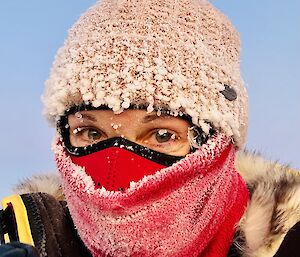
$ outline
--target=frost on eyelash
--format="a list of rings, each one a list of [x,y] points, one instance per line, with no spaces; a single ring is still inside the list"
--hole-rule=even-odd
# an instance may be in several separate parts
[[[160,109],[156,112],[157,116],[161,116],[162,113]]]
[[[160,129],[159,131],[158,129],[158,134],[161,135],[163,135],[167,133],[168,131],[165,129]]]
[[[158,129],[158,134],[161,136],[166,134],[169,132],[165,129],[160,129],[159,131]],[[176,134],[175,133],[171,133],[171,137],[169,137],[173,140],[177,139],[176,138]]]
[[[79,133],[84,129],[82,128],[77,128],[75,129],[71,132],[75,135]]]

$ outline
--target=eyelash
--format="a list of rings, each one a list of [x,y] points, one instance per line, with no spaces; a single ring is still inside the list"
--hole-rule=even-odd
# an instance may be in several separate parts
[[[77,135],[83,132],[84,130],[85,129],[81,127],[77,127],[79,128],[76,128],[73,130],[72,131],[73,134],[76,135]]]
[[[98,129],[97,129],[93,127],[88,127],[89,126],[85,127],[78,127],[72,130],[72,134],[76,136],[82,135],[85,132],[89,130],[97,131],[99,134],[104,135],[104,133]]]
[[[150,144],[150,145],[158,147],[164,147],[168,146],[173,142],[174,142],[178,140],[178,137],[175,132],[172,131],[168,129],[162,128],[157,129],[153,130],[153,132],[151,132],[151,135],[154,136],[161,130],[165,130],[167,134],[168,133],[172,134],[172,135],[169,141],[161,143],[154,144]],[[172,136],[175,135],[175,138]]]

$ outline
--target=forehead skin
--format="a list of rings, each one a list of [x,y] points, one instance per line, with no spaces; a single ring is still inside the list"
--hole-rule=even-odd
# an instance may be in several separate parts
[[[166,125],[173,125],[178,128],[182,127],[183,129],[188,127],[190,125],[188,121],[180,118],[165,114],[157,115],[156,112],[148,113],[144,110],[126,110],[119,114],[115,114],[112,110],[92,110],[88,111],[81,111],[80,113],[84,121],[88,121],[95,122],[104,126],[122,125],[118,127],[123,130],[126,129],[132,129],[144,125],[156,123]],[[69,115],[69,122],[74,123],[72,122],[77,122],[78,118],[74,115]]]

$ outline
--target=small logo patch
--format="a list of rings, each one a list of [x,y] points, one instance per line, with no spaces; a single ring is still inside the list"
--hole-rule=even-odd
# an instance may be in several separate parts
[[[224,96],[227,100],[232,101],[236,100],[237,98],[237,94],[235,90],[229,86],[228,85],[224,85],[225,87],[226,88],[222,91],[220,91]]]

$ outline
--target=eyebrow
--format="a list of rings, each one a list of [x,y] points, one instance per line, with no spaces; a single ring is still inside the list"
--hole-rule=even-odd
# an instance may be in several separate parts
[[[142,123],[148,123],[154,120],[162,119],[166,119],[170,116],[167,114],[163,113],[159,116],[156,114],[152,114],[148,115],[143,118]],[[82,117],[82,118],[95,122],[97,122],[97,119],[92,115],[81,113]],[[75,119],[76,117],[74,113],[73,116],[75,116]]]
[[[88,114],[82,113],[80,111],[80,115],[81,114],[83,119],[85,119],[95,122],[97,122],[97,119],[93,116]],[[77,119],[76,115],[74,114],[76,113],[72,114],[76,119]]]
[[[169,115],[167,114],[162,113],[159,117],[157,114],[153,114],[145,116],[142,121],[142,123],[146,123],[150,122],[154,120],[160,119],[164,119],[168,118]]]

